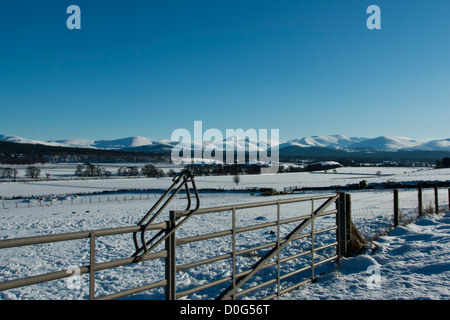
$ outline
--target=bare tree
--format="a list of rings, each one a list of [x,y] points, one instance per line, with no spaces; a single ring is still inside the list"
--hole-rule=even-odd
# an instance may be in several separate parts
[[[238,176],[237,174],[233,176],[233,182],[236,183],[237,186],[241,180],[239,174]]]
[[[18,170],[14,168],[9,168],[9,167],[7,168],[0,168],[0,178],[3,179],[12,179],[16,180],[17,174],[18,174]]]
[[[34,166],[28,166],[25,172],[25,176],[30,178],[33,179],[37,179],[40,175],[41,169],[38,168]]]
[[[80,164],[78,164],[76,168],[75,175],[78,176],[82,176],[84,175],[84,171],[85,169],[84,165]]]
[[[161,169],[156,168],[154,165],[150,164],[146,164],[142,170],[142,174],[148,177],[158,177],[156,178],[163,177],[164,175],[164,171]]]

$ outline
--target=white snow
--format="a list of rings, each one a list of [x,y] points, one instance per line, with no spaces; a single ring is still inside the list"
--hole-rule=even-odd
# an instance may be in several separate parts
[[[429,139],[417,140],[406,137],[401,137],[381,136],[373,138],[357,137],[348,137],[341,135],[328,135],[326,136],[319,136],[305,137],[283,141],[268,140],[269,145],[273,147],[279,145],[280,149],[291,146],[306,147],[319,147],[337,149],[354,149],[363,148],[390,151],[394,151],[402,149],[409,150],[423,150],[450,151],[450,145],[449,138],[443,139]],[[188,142],[172,141],[168,139],[155,140],[150,138],[142,137],[131,137],[107,140],[68,139],[50,140],[46,141],[19,137],[10,135],[0,134],[0,141],[7,141],[21,143],[42,144],[52,146],[81,147],[86,148],[115,149],[129,148],[143,146],[150,146],[159,145],[171,147],[180,144],[189,147],[194,147],[195,143]],[[247,140],[245,136],[238,136],[239,148],[253,148],[250,150],[263,150],[269,146],[264,141]],[[231,142],[228,138],[223,141],[218,141],[208,142],[206,138],[203,142],[204,146],[209,145],[217,150],[222,150],[226,144]]]
[[[448,261],[450,254],[450,213],[423,217],[414,224],[398,227],[385,236],[379,237],[363,256],[343,259],[341,268],[337,269],[332,262],[317,270],[317,282],[305,286],[282,297],[291,300],[322,299],[449,299],[450,269]],[[25,196],[29,199],[5,199],[0,202],[0,239],[6,239],[136,225],[172,181],[168,178],[156,179],[143,178],[80,180],[68,179],[73,167],[56,165],[45,167],[57,180],[26,182],[0,182],[0,194],[4,197]],[[232,176],[211,177],[195,177],[199,189],[218,188],[232,190],[227,192],[201,192],[201,208],[233,204],[308,196],[308,193],[281,195],[267,198],[251,192],[240,192],[241,188],[270,187],[281,190],[285,187],[344,185],[365,179],[370,182],[395,181],[419,181],[424,180],[449,181],[450,169],[431,170],[427,168],[348,168],[338,168],[336,172],[295,173],[289,174],[242,176],[238,187],[233,181]],[[89,242],[84,240],[0,250],[0,281],[65,269],[75,266],[87,265],[89,261]],[[385,190],[352,192],[352,215],[354,223],[365,236],[392,220],[392,192]],[[157,260],[153,262],[108,270],[96,274],[96,295],[102,295],[161,279],[164,275],[163,261]],[[70,288],[65,280],[0,292],[0,299],[87,299],[88,274],[81,277],[82,290]],[[231,272],[229,263],[222,262],[200,269],[189,269],[178,273],[179,290],[217,279]],[[98,238],[96,249],[98,263],[115,258],[128,257],[134,252],[131,235]],[[180,264],[206,258],[211,251],[218,254],[229,251],[229,241],[210,240],[203,243],[194,243],[180,247],[176,254]],[[179,230],[181,236],[230,229],[230,213],[220,215],[195,217]],[[244,211],[237,221],[238,226],[274,218],[273,208]],[[417,192],[404,190],[400,194],[403,214],[415,209]],[[256,233],[242,238],[238,244],[243,247],[258,243],[262,239],[273,240],[274,234]],[[162,290],[153,290],[129,298],[132,299],[160,299],[164,297]],[[367,281],[373,276],[366,271],[379,269],[380,288],[369,289]],[[186,201],[181,194],[171,205],[169,209],[184,209]],[[191,299],[212,299],[217,293],[213,291],[195,294]],[[55,195],[57,200],[41,202],[31,201],[31,197]],[[125,193],[97,194],[92,192],[127,190],[136,190]],[[318,245],[326,244],[329,239],[318,238]],[[290,211],[282,209],[282,213],[289,217]],[[446,202],[446,189],[441,197]],[[142,189],[156,189],[140,193]],[[135,196],[134,201],[129,200],[131,195]],[[332,220],[323,220],[325,225]],[[120,200],[126,195],[127,201]],[[289,269],[296,266],[288,264]],[[117,196],[119,201],[112,201]]]
[[[280,149],[292,145],[302,147],[322,147],[340,149],[345,148],[353,144],[366,140],[368,138],[363,138],[351,137],[351,138],[341,135],[331,135],[329,136],[319,136],[305,137],[298,139],[293,139],[289,140],[281,145],[280,144]]]
[[[197,188],[206,189],[216,188],[238,190],[250,188],[273,188],[279,191],[283,191],[284,187],[323,187],[339,185],[356,184],[362,180],[366,180],[370,183],[395,182],[408,182],[413,183],[426,180],[431,181],[448,181],[450,176],[450,169],[380,167],[342,167],[336,169],[336,173],[330,171],[289,173],[268,175],[241,175],[241,182],[237,186],[233,181],[232,176],[204,176],[196,177]],[[51,180],[42,179],[38,181],[16,182],[0,182],[0,195],[4,197],[25,196],[35,196],[53,194],[82,193],[112,191],[128,189],[138,190],[145,189],[166,189],[172,184],[172,178],[145,178],[141,177],[116,179],[112,178],[86,179],[72,179],[77,164],[56,165],[48,164],[40,166],[42,177],[47,173],[51,173]],[[120,166],[125,166],[129,164],[104,164],[105,169],[115,173]],[[27,166],[16,166],[19,171],[19,176],[22,176]],[[168,166],[162,169],[166,170],[173,168],[178,172],[180,168]]]
[[[420,218],[415,223],[397,227],[388,234],[377,239],[376,246],[369,249],[363,255],[343,259],[341,268],[327,274],[318,277],[316,282],[288,294],[279,299],[312,300],[410,300],[416,299],[449,300],[450,293],[450,211],[444,214],[430,215]]]
[[[353,144],[348,147],[350,149],[354,149],[367,148],[371,149],[380,150],[394,151],[407,148],[412,148],[416,147],[417,149],[421,149],[420,147],[423,143],[423,141],[419,141],[415,140],[405,137],[391,137],[381,136],[376,138],[370,139]]]

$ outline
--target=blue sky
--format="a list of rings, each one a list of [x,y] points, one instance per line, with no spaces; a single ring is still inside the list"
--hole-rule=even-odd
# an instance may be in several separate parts
[[[203,129],[279,129],[282,140],[306,136],[335,134],[370,137],[384,135],[417,138],[449,138],[450,103],[450,0],[349,0],[341,1],[263,0],[157,1],[149,0],[69,1],[57,0],[21,1],[3,1],[0,10],[0,83],[1,133],[33,139],[112,139],[133,136],[167,139],[177,127],[192,130],[195,119],[203,121]],[[73,3],[81,8],[81,30],[68,30],[66,8]],[[381,30],[368,30],[366,8],[373,3],[381,8]]]

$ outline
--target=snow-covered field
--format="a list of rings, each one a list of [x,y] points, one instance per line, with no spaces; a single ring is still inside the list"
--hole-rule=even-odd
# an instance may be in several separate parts
[[[170,178],[151,179],[147,178],[83,180],[62,178],[57,180],[29,182],[0,182],[0,193],[4,198],[21,197],[26,199],[7,199],[0,203],[0,239],[5,239],[135,225],[172,182]],[[317,272],[325,272],[317,282],[287,295],[286,299],[406,299],[415,298],[448,299],[449,273],[449,264],[443,257],[449,257],[449,215],[423,217],[415,224],[395,229],[388,235],[377,239],[378,248],[375,253],[343,260],[341,270],[336,270],[334,264],[328,264]],[[358,183],[362,179],[372,182],[395,181],[450,181],[450,169],[432,170],[428,168],[383,168],[339,168],[336,173],[296,173],[273,175],[242,176],[238,187],[232,180],[232,176],[212,177],[195,177],[198,189],[204,189],[200,199],[202,208],[305,196],[311,193],[282,195],[267,198],[253,192],[241,192],[240,189],[267,187],[282,190],[286,187],[320,187]],[[18,277],[50,272],[89,264],[89,244],[88,239],[68,242],[0,250],[0,282]],[[374,230],[388,227],[392,222],[392,192],[384,190],[352,192],[352,207],[354,223],[365,236],[373,234]],[[164,274],[163,261],[157,260],[136,265],[108,270],[96,274],[96,295],[102,295],[161,279]],[[88,276],[84,274],[81,278],[81,289],[68,288],[68,282],[63,280],[0,292],[0,299],[87,299]],[[131,235],[99,238],[96,247],[98,262],[129,256],[134,252]],[[220,215],[195,217],[179,230],[180,237],[195,234],[229,229],[231,224],[230,213],[226,212]],[[188,270],[178,273],[180,290],[222,277],[231,272],[229,261],[193,271]],[[229,250],[229,241],[210,240],[199,245],[194,244],[183,246],[177,252],[178,264],[206,258],[210,252],[220,253]],[[276,210],[268,207],[263,209],[243,211],[237,221],[238,225],[265,221],[275,218]],[[402,213],[414,215],[417,199],[416,191],[403,190],[400,197]],[[380,271],[381,289],[368,290],[366,269],[370,266]],[[263,238],[272,242],[275,235],[266,233],[249,235],[240,239],[239,245],[243,247],[252,245]],[[135,299],[163,299],[163,290],[154,290],[131,297]],[[169,209],[184,209],[186,201],[180,194]],[[57,200],[41,203],[27,199],[54,194]],[[211,299],[216,293],[211,290],[189,297],[193,299]],[[420,284],[427,280],[433,281],[429,291],[420,290]],[[440,196],[444,204],[447,200],[447,190],[442,190]],[[318,245],[326,244],[329,239],[317,237]],[[205,189],[228,189],[226,192],[212,192]],[[55,167],[51,177],[57,176],[61,168]],[[289,218],[289,206],[280,212]],[[391,279],[402,286],[392,287]],[[427,190],[426,199],[432,199],[432,195]],[[332,222],[323,218],[323,226]],[[414,261],[414,265],[408,266],[408,261]],[[109,190],[116,193],[99,193]],[[304,210],[310,210],[308,202]],[[132,192],[117,192],[128,189]],[[119,201],[126,196],[128,201]]]
[[[365,254],[356,257],[344,258],[342,262],[341,268],[320,277],[316,282],[283,296],[282,299],[297,300],[370,300],[374,299],[379,300],[450,300],[450,211],[444,214],[430,215],[419,218],[415,223],[395,228],[388,235],[378,238],[375,244],[379,247],[374,247]]]
[[[356,184],[362,180],[366,180],[370,183],[395,182],[438,181],[450,181],[450,169],[414,168],[382,167],[345,167],[336,169],[336,173],[331,171],[288,173],[272,175],[242,175],[239,185],[234,184],[232,176],[201,176],[195,178],[198,189],[214,189],[239,190],[249,188],[272,188],[281,191],[286,187],[324,187],[337,185],[344,186],[348,184]],[[166,190],[172,183],[172,178],[145,178],[141,177],[116,179],[110,178],[88,180],[82,179],[68,179],[73,178],[74,166],[61,168],[49,165],[46,170],[42,169],[42,172],[50,173],[52,178],[61,178],[57,180],[45,180],[25,182],[0,182],[0,196],[7,198],[17,196],[24,196],[28,197],[54,194],[54,195],[126,190],[144,190],[151,189]],[[73,176],[68,176],[69,172]],[[377,175],[378,171],[382,175]]]

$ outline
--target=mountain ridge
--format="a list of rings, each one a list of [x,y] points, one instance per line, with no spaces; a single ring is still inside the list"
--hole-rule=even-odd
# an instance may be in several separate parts
[[[450,151],[450,138],[444,139],[417,140],[405,137],[380,136],[375,138],[355,137],[348,137],[336,134],[337,135],[303,137],[298,139],[292,139],[279,143],[278,148],[282,149],[294,147],[303,148],[309,148],[314,147],[338,150],[354,151],[361,150],[388,151]],[[181,143],[179,141],[161,140],[157,140],[138,136],[107,140],[72,139],[56,140],[50,140],[46,141],[30,139],[10,135],[0,134],[0,141],[6,141],[20,143],[39,144],[51,146],[71,147],[114,150],[125,150],[129,151],[138,150],[142,151],[163,150],[167,151]],[[256,141],[242,140],[238,141],[241,148],[249,148],[253,147],[257,150],[264,149],[269,147]],[[214,146],[217,150],[225,150],[227,142],[221,141],[216,142],[203,142],[203,148],[209,145],[210,149]],[[183,143],[179,146],[190,148],[194,148],[195,143]]]

